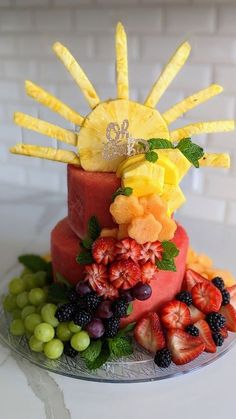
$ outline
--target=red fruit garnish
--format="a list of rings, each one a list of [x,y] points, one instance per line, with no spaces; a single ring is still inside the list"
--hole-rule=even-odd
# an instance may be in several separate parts
[[[106,265],[114,261],[116,256],[116,239],[112,237],[100,237],[93,243],[92,248],[92,252],[93,258],[97,263]]]
[[[236,311],[232,305],[231,304],[227,304],[227,305],[221,307],[220,312],[224,317],[225,317],[226,321],[225,325],[227,329],[228,330],[232,332],[236,332]]]
[[[173,328],[183,329],[188,325],[191,323],[190,311],[187,305],[181,301],[173,300],[173,301],[166,303],[163,307],[160,314],[161,321],[164,327],[168,329]]]
[[[122,240],[117,242],[116,246],[117,252],[117,259],[120,260],[126,260],[130,259],[134,261],[134,262],[138,262],[141,256],[142,245],[138,244],[134,239],[128,238],[126,238]]]
[[[134,332],[134,336],[137,342],[143,347],[150,352],[154,353],[158,350],[162,349],[166,346],[165,341],[164,335],[162,329],[158,315],[155,313],[149,313],[138,321],[135,327]]]
[[[195,307],[192,305],[188,306],[188,307],[190,311],[191,320],[191,324],[192,323],[198,322],[197,321],[205,318],[205,314],[203,313]]]
[[[194,324],[198,328],[199,332],[199,336],[202,340],[205,345],[205,351],[213,353],[216,352],[216,346],[212,337],[212,333],[210,328],[208,324],[205,320],[200,320]]]
[[[184,277],[182,289],[191,292],[192,288],[198,283],[201,283],[207,281],[207,280],[198,273],[191,269],[187,269]]]
[[[120,288],[123,289],[127,289],[132,288],[135,284],[141,280],[141,271],[138,264],[129,259],[129,260],[118,261],[111,264],[109,270],[109,279],[113,286],[118,289]]]
[[[186,332],[182,330],[178,329],[171,329],[167,331],[167,345],[171,353],[173,362],[177,365],[185,364],[190,362],[199,356],[205,349],[205,345],[202,341],[200,337],[194,337],[190,335]]]
[[[236,310],[236,285],[234,285],[232,286],[227,288],[227,289],[230,294],[230,303]]]
[[[157,267],[150,262],[146,262],[142,267],[141,265],[141,281],[144,283],[149,283],[153,280],[156,280],[158,277],[158,271]]]
[[[222,296],[220,290],[214,286],[214,285],[207,281],[196,284],[196,285],[192,288],[191,294],[192,293],[193,304],[201,311],[206,314],[214,311],[215,312],[219,311],[222,301]]]
[[[113,299],[117,297],[118,293],[116,289],[110,283],[109,285],[107,269],[104,265],[100,264],[92,263],[94,264],[86,265],[84,269],[85,273],[85,277],[84,280],[88,282],[93,290],[99,295],[108,298]]]
[[[145,262],[149,261],[153,264],[155,264],[156,260],[160,260],[162,259],[163,249],[161,242],[157,241],[152,243],[150,242],[145,243],[142,247],[140,262],[143,263],[147,263]]]
[[[228,335],[227,327],[225,326],[221,328],[220,331],[220,332],[224,339],[225,339],[229,336]]]

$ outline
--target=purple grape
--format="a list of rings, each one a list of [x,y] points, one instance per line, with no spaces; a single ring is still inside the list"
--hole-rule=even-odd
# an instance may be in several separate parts
[[[148,284],[144,284],[141,282],[139,282],[133,287],[132,292],[133,297],[137,299],[142,301],[147,299],[150,298],[150,297],[152,293],[152,289]]]
[[[78,295],[82,297],[83,296],[91,292],[91,288],[90,288],[89,284],[83,281],[79,281],[76,285],[76,291],[78,294]]]
[[[90,337],[95,338],[99,338],[104,334],[105,330],[105,328],[101,320],[96,318],[95,318],[86,326],[86,330],[90,336]]]
[[[125,299],[128,303],[134,300],[134,298],[132,294],[131,290],[123,290],[120,292],[120,296],[124,298],[125,298]]]
[[[107,319],[111,317],[112,317],[113,313],[111,309],[111,301],[107,300],[102,302],[101,302],[98,307],[97,312],[98,317],[102,318],[103,319]]]

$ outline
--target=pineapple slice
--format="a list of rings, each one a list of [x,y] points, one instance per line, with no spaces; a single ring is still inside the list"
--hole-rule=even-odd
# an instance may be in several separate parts
[[[126,159],[123,161],[121,163],[118,167],[116,173],[117,177],[122,177],[122,174],[134,164],[141,162],[145,160],[145,155],[143,154],[138,154],[136,155],[135,155]]]
[[[138,138],[149,139],[155,137],[165,138],[169,139],[169,131],[166,123],[158,111],[137,103],[124,99],[110,100],[99,104],[86,118],[78,134],[78,147],[81,164],[84,170],[90,171],[115,172],[120,164],[126,157],[124,156],[119,156],[113,160],[104,160],[103,153],[104,146],[108,141],[106,138],[106,129],[108,124],[112,122],[117,122],[120,126],[124,120],[128,118],[129,124],[128,130],[131,137]]]
[[[139,197],[155,193],[161,193],[163,189],[165,172],[164,168],[155,164],[151,163],[145,160],[141,163],[136,163],[136,165],[132,165],[128,171],[128,169],[123,173],[122,184],[125,187],[131,187],[133,190],[133,194]]]
[[[176,166],[178,170],[179,174],[179,183],[191,167],[191,164],[187,158],[182,154],[180,150],[176,149],[160,149],[162,150],[158,150],[158,155],[160,160],[164,158],[165,157],[172,161]]]
[[[178,186],[171,185],[167,184],[165,184],[163,188],[163,192],[161,196],[162,199],[167,202],[168,208],[168,214],[170,214],[170,215],[175,211],[181,206],[182,206],[186,199],[180,187]]]

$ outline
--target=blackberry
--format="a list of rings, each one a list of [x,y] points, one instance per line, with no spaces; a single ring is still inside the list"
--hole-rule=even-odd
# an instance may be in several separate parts
[[[225,325],[226,321],[225,317],[221,314],[216,312],[211,312],[206,315],[206,320],[210,327],[213,332],[219,332],[221,328]]]
[[[86,306],[88,310],[92,312],[96,310],[98,306],[101,302],[102,301],[102,297],[97,295],[96,293],[92,292],[90,292],[84,296],[84,301]]]
[[[216,277],[212,279],[212,283],[220,290],[221,290],[222,292],[225,287],[225,285],[223,279],[219,277]]]
[[[68,303],[66,303],[59,306],[56,311],[55,316],[58,320],[60,322],[70,321],[73,320],[76,309],[76,304],[72,302]]]
[[[77,351],[71,346],[70,342],[65,342],[64,345],[64,349],[63,351],[65,355],[69,357],[74,358],[77,356],[78,352],[79,351]]]
[[[75,324],[80,326],[83,327],[87,325],[92,319],[92,317],[90,313],[84,310],[80,310],[75,313],[73,320]]]
[[[105,337],[110,338],[111,338],[115,337],[118,332],[120,323],[120,319],[114,316],[111,317],[111,318],[106,321],[105,326]]]
[[[158,351],[157,351],[155,356],[154,361],[157,366],[161,368],[168,368],[171,363],[171,354],[169,350],[170,349],[164,348]]]
[[[226,305],[230,303],[230,294],[228,290],[227,289],[223,289],[221,292],[222,296],[222,305]]]
[[[176,296],[176,298],[177,300],[182,302],[189,306],[192,304],[192,296],[190,292],[188,291],[183,291],[179,292]]]
[[[213,333],[212,336],[214,341],[217,347],[218,346],[222,346],[224,342],[224,339],[222,335],[220,334],[222,333]]]
[[[196,326],[192,325],[188,325],[190,326],[187,326],[185,330],[186,330],[186,332],[192,336],[199,336],[199,330]]]
[[[114,303],[112,305],[112,310],[115,316],[119,318],[122,317],[124,317],[127,313],[128,304],[125,298],[121,298],[121,299],[114,301]]]
[[[78,295],[75,289],[74,288],[70,288],[67,292],[67,298],[70,300],[68,301],[75,302],[77,301],[79,296]]]

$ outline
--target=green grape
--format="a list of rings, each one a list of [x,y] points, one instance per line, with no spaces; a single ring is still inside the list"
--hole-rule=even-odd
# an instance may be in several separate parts
[[[16,300],[16,296],[12,295],[8,294],[10,295],[6,295],[3,301],[3,306],[4,310],[8,312],[12,312],[16,307],[17,309]]]
[[[36,286],[41,288],[45,286],[47,282],[47,273],[43,271],[39,271],[34,275],[35,279],[37,285]]]
[[[39,305],[34,307],[36,307],[36,312],[40,314],[41,314],[41,311],[45,304],[46,303],[42,303]]]
[[[46,294],[44,290],[40,288],[33,288],[35,289],[31,289],[29,293],[29,300],[31,304],[35,305],[39,305],[45,302],[46,300]]]
[[[37,287],[37,280],[35,276],[35,274],[31,273],[24,275],[23,280],[25,284],[26,290],[29,291],[32,289]]]
[[[16,295],[20,294],[21,292],[25,291],[26,287],[25,288],[25,283],[22,278],[14,278],[10,281],[9,286],[9,290],[11,294]]]
[[[38,325],[42,322],[42,318],[41,318],[40,314],[36,313],[32,313],[25,317],[24,322],[25,327],[28,332],[34,333],[34,330],[37,325]]]
[[[34,334],[35,337],[42,342],[48,342],[54,338],[55,332],[54,328],[49,324],[44,322],[42,322],[35,327]]]
[[[62,355],[64,347],[63,343],[58,339],[54,338],[56,339],[53,339],[49,342],[44,344],[44,353],[47,358],[52,359],[57,359]]]
[[[33,335],[32,335],[29,340],[29,346],[32,351],[37,352],[42,352],[44,348],[44,343],[40,341]]]
[[[25,275],[29,274],[33,273],[32,272],[29,268],[25,267],[21,273],[20,276],[22,279]]]
[[[76,333],[82,330],[81,326],[77,325],[72,321],[70,321],[68,325],[69,330],[73,333]]]
[[[12,312],[12,318],[15,319],[21,319],[21,310],[17,308]]]
[[[68,341],[70,340],[72,336],[72,332],[69,330],[68,323],[64,322],[62,322],[57,326],[56,333],[57,337],[62,341]]]
[[[10,333],[15,336],[20,336],[24,335],[25,331],[24,324],[22,319],[17,319],[13,320],[10,326]]]
[[[18,307],[22,309],[23,308],[29,304],[29,300],[28,295],[29,293],[27,291],[23,291],[23,292],[17,295],[16,299],[16,303]]]
[[[48,323],[52,325],[53,327],[57,327],[59,323],[58,319],[55,317],[56,309],[57,311],[57,307],[56,305],[51,303],[44,304],[41,310],[41,314],[43,321]]]
[[[90,338],[87,332],[85,331],[80,331],[73,335],[70,342],[71,342],[71,346],[77,351],[79,352],[85,350],[90,344]]]
[[[31,305],[28,305],[24,307],[21,312],[21,318],[24,319],[29,315],[33,313],[35,313],[36,309],[35,306]]]

